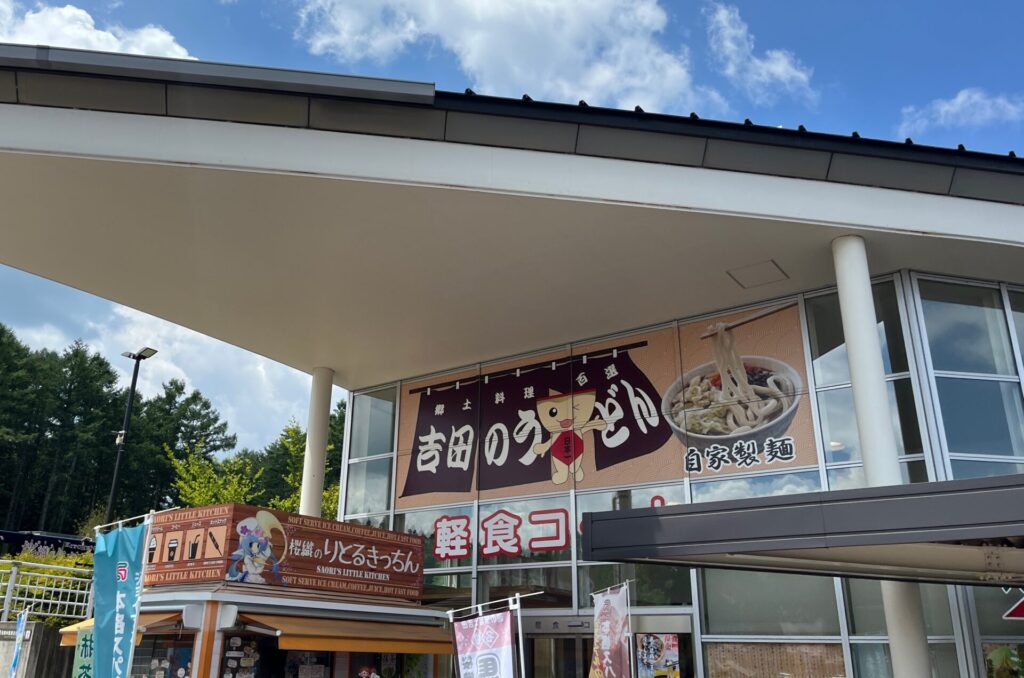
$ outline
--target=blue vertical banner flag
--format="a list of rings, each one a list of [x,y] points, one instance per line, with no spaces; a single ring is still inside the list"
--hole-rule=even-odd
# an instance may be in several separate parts
[[[15,636],[15,645],[12,662],[9,674],[9,678],[14,678],[18,674],[18,670],[21,652],[25,639],[28,611],[23,609],[17,616]]]
[[[143,578],[143,554],[148,522],[129,528],[119,528],[98,535],[95,548],[94,565],[95,624],[94,629],[94,677],[99,678],[119,678],[129,676],[134,646],[139,599]]]

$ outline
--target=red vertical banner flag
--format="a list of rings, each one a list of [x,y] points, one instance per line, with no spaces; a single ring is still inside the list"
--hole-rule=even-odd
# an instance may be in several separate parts
[[[623,584],[617,587],[593,595],[595,637],[593,654],[588,678],[629,678],[631,674],[631,658],[630,654],[631,636],[628,603],[628,584]]]
[[[454,622],[455,647],[457,655],[459,678],[515,678],[512,614],[509,610]]]

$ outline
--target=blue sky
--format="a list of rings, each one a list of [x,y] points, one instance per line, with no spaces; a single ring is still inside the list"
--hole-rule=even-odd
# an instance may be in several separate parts
[[[0,0],[0,41],[55,45],[431,81],[442,89],[511,96],[529,93],[533,98],[607,105],[685,114],[693,110],[708,117],[790,127],[899,140],[908,135],[920,143],[1024,155],[1024,50],[1019,49],[1024,3],[1008,0],[980,3],[873,0],[847,3],[814,1],[746,2],[623,0],[75,0],[70,4]],[[83,337],[116,362],[121,351],[141,341],[164,349],[150,363],[141,386],[150,392],[171,375],[182,377],[212,397],[246,446],[263,446],[293,416],[304,422],[309,377],[162,321],[0,266],[0,322],[14,326],[32,345],[58,348],[74,337]]]

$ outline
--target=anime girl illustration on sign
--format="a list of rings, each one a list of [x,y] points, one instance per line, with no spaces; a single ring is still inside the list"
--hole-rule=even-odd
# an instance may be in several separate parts
[[[536,408],[541,424],[550,435],[549,440],[535,444],[532,451],[539,457],[551,451],[552,482],[560,485],[567,481],[571,472],[575,481],[579,482],[583,480],[584,472],[582,467],[584,446],[583,434],[592,430],[604,430],[607,425],[602,417],[591,419],[595,406],[597,395],[596,389],[588,389],[567,394],[558,394],[537,398]]]
[[[268,583],[283,584],[279,569],[287,554],[287,538],[280,522],[271,512],[260,510],[254,515],[239,522],[236,528],[239,535],[239,548],[231,554],[232,562],[224,579],[231,581],[261,584]],[[279,531],[284,539],[282,550],[283,554],[280,559],[275,555],[272,541],[274,529]],[[269,562],[274,581],[268,582],[263,574]]]

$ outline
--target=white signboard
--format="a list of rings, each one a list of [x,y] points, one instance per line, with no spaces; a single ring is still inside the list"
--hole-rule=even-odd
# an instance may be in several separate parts
[[[458,657],[459,678],[515,678],[511,611],[506,611],[454,622],[456,652]]]

